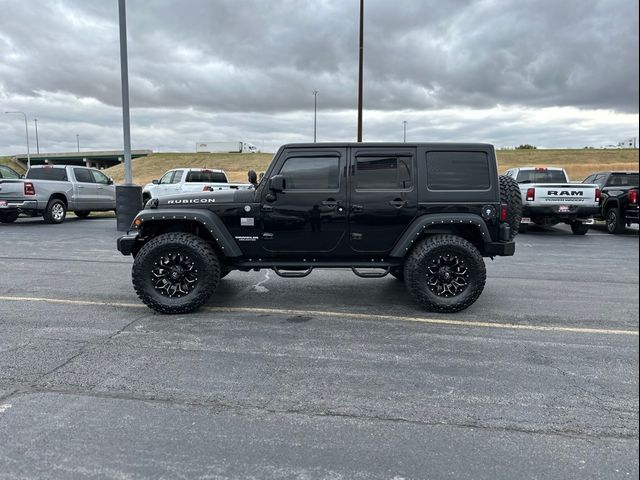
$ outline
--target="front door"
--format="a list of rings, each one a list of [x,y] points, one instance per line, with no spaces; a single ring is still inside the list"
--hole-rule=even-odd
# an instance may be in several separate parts
[[[109,178],[101,172],[94,170],[90,170],[91,173],[97,186],[97,205],[95,208],[106,210],[110,210],[115,209],[115,186],[111,183]]]
[[[377,148],[357,147],[351,149],[350,161],[351,179],[350,185],[349,234],[351,248],[358,252],[384,253],[390,251],[416,215],[418,206],[416,180],[416,149],[411,147],[402,148]]]
[[[346,148],[329,148],[321,150],[315,148],[310,150],[292,149],[285,151],[280,157],[270,176],[283,175],[285,183],[283,192],[271,192],[268,187],[264,189],[262,199],[262,210],[263,232],[261,240],[264,249],[271,253],[289,253],[293,256],[319,255],[328,254],[336,250],[346,234],[347,226],[346,191]]]
[[[75,210],[91,210],[99,207],[98,194],[98,186],[95,182],[90,170],[86,168],[74,168],[73,171],[76,181],[77,194],[76,199]]]

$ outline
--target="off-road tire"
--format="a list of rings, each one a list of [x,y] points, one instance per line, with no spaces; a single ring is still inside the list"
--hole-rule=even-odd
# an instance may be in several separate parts
[[[584,235],[588,233],[589,229],[589,225],[585,224],[581,222],[574,222],[570,224],[572,232],[575,235]]]
[[[43,216],[45,223],[50,224],[59,224],[63,223],[66,217],[67,208],[65,204],[61,199],[54,199],[49,200],[44,212]]]
[[[87,218],[90,214],[92,212],[88,211],[84,211],[74,211],[75,216],[81,219]]]
[[[499,176],[500,196],[500,202],[507,205],[507,222],[510,227],[510,236],[509,240],[513,240],[519,232],[520,222],[522,218],[522,195],[518,183],[512,177],[504,175]]]
[[[626,228],[625,224],[621,216],[621,212],[619,208],[613,207],[608,209],[605,216],[606,227],[608,232],[612,234],[621,234],[625,232]]]
[[[221,267],[220,274],[220,279],[224,278],[231,273],[232,270],[227,268]]]
[[[399,267],[391,268],[389,272],[389,274],[396,278],[398,280],[402,282],[404,282],[404,270],[403,265]]]
[[[152,239],[141,248],[135,257],[132,272],[132,278],[134,289],[141,300],[149,307],[161,313],[170,314],[190,313],[196,310],[208,300],[218,285],[220,278],[221,268],[219,260],[213,248],[203,239],[195,235],[187,233],[165,233]],[[184,296],[171,298],[163,295],[154,288],[152,281],[151,273],[155,264],[161,256],[175,252],[189,256],[195,264],[197,273],[197,283],[193,290]]]
[[[405,262],[404,273],[405,283],[410,294],[416,302],[429,311],[450,313],[464,310],[474,303],[483,291],[486,280],[486,269],[482,256],[475,246],[463,238],[453,235],[435,235],[426,238],[417,244],[409,254]],[[439,258],[446,255],[453,255],[463,260],[467,270],[467,287],[460,293],[451,297],[439,296],[428,287],[429,273],[428,268]]]
[[[11,211],[1,212],[0,210],[0,223],[12,223],[16,221],[19,216],[19,212],[17,211]]]

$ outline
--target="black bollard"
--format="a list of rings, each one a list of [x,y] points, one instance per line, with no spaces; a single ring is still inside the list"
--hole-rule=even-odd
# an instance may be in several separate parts
[[[140,210],[142,210],[142,187],[138,185],[116,185],[116,204],[117,226],[117,231],[125,231],[129,230],[131,223]]]

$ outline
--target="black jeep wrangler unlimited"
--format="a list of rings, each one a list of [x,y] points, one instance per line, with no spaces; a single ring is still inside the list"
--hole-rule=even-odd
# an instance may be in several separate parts
[[[282,277],[305,277],[315,268],[351,268],[355,274],[369,279],[390,274],[405,282],[412,297],[429,311],[454,312],[467,308],[479,297],[485,285],[486,273],[483,257],[513,256],[521,212],[521,195],[517,183],[511,178],[498,176],[494,147],[488,144],[370,143],[310,144],[291,144],[281,147],[258,184],[254,171],[248,172],[252,188],[176,195],[150,200],[134,220],[128,234],[117,239],[120,253],[135,256],[132,273],[134,289],[145,304],[162,313],[184,313],[194,311],[207,301],[219,283],[230,271],[272,269]]]

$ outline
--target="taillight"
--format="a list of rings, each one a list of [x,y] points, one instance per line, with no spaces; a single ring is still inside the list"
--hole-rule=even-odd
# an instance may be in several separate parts
[[[601,190],[598,188],[596,188],[595,193],[595,200],[596,202],[600,202],[601,198]]]
[[[36,194],[34,186],[31,182],[24,182],[24,195],[34,195]]]
[[[535,199],[535,188],[528,188],[527,191],[526,196],[526,200],[529,201],[534,201]]]
[[[630,190],[628,194],[628,200],[630,204],[637,204],[637,200],[638,192],[637,190]]]
[[[501,206],[500,216],[500,220],[503,221],[507,221],[507,213],[508,213],[506,204]]]

